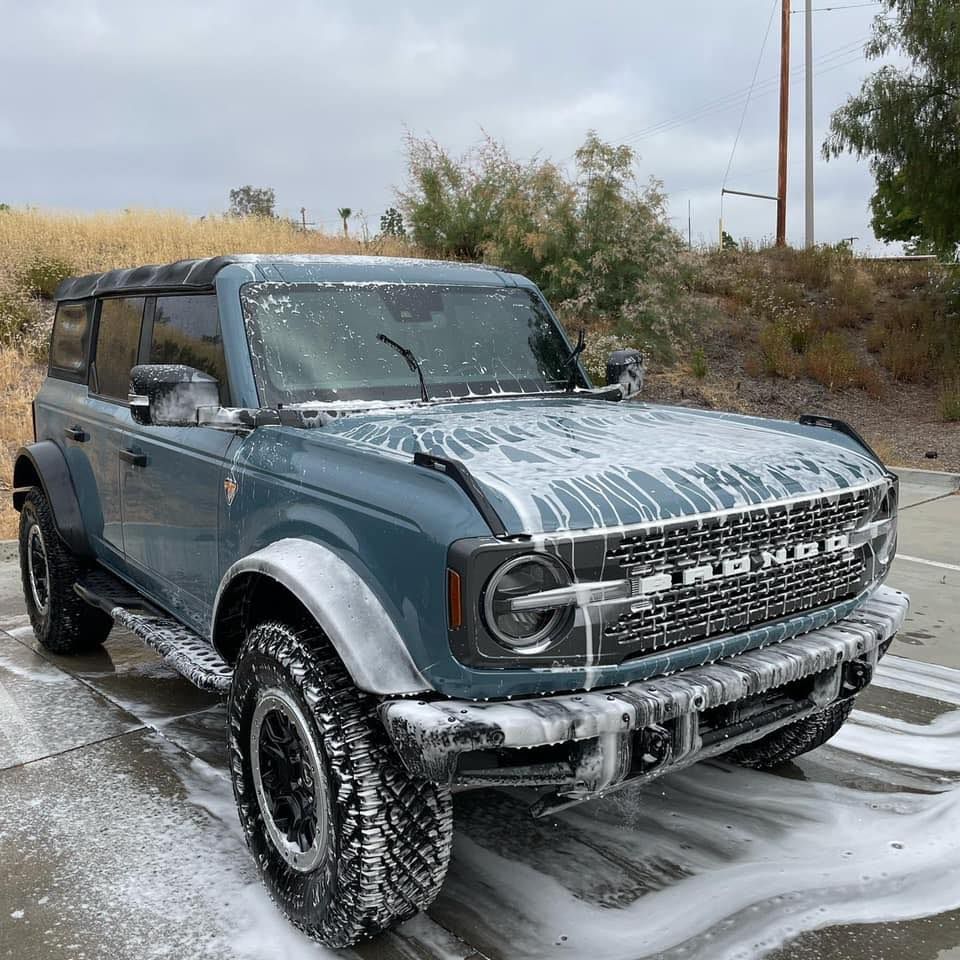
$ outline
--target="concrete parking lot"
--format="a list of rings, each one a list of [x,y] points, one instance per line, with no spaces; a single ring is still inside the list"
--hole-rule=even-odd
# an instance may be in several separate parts
[[[960,959],[960,504],[955,477],[911,472],[903,479],[900,550],[890,581],[914,598],[909,620],[851,721],[833,742],[774,775],[710,762],[538,822],[527,817],[528,799],[518,793],[485,792],[458,796],[455,854],[445,889],[430,914],[348,955],[369,958],[666,958],[816,960]],[[0,545],[0,957],[34,960],[77,958],[316,958],[332,955],[299,935],[276,913],[256,879],[239,831],[224,756],[224,710],[216,697],[197,691],[126,633],[116,630],[100,654],[64,659],[38,649],[23,611],[15,544]]]

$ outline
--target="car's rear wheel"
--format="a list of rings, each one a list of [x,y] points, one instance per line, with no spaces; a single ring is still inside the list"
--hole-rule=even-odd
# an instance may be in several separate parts
[[[251,630],[237,659],[228,709],[228,734],[234,791],[245,836],[268,891],[290,920],[310,935],[331,947],[344,947],[374,935],[428,907],[440,889],[449,859],[452,834],[452,804],[448,788],[412,777],[401,764],[375,714],[376,700],[358,691],[323,633],[312,622],[295,627],[279,622],[265,622]]]
[[[27,611],[36,637],[44,647],[57,654],[71,654],[87,652],[100,646],[109,634],[113,621],[108,615],[84,602],[74,591],[73,586],[89,566],[68,549],[57,533],[50,504],[41,488],[35,487],[28,492],[21,507],[19,538],[21,577]]]
[[[854,705],[854,697],[835,702],[819,712],[790,724],[766,736],[737,748],[726,755],[728,759],[745,766],[757,769],[770,769],[792,760],[824,744],[838,732],[848,717]]]

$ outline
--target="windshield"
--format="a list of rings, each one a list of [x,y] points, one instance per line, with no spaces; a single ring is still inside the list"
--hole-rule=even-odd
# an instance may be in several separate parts
[[[420,364],[430,398],[458,397],[506,392],[534,393],[564,388],[569,378],[569,348],[538,294],[524,288],[370,283],[297,284],[264,282],[244,285],[242,295],[246,325],[262,400],[268,406],[315,401],[416,399],[421,396],[418,378],[398,352],[376,338],[382,333],[410,351]],[[576,386],[587,386],[578,369]]]

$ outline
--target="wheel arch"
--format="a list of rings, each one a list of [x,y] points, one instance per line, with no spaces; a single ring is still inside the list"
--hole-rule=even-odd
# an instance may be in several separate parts
[[[305,613],[322,628],[358,688],[374,694],[392,695],[422,693],[431,689],[410,655],[395,624],[364,579],[332,549],[313,541],[290,538],[278,541],[239,560],[228,569],[221,582],[214,605],[211,636],[214,647],[229,662],[234,662],[247,632],[258,620],[274,618],[257,615],[264,608],[280,611],[280,618]]]
[[[72,552],[82,557],[91,557],[93,553],[87,535],[77,496],[66,459],[61,449],[51,440],[42,440],[24,447],[18,451],[14,466],[12,499],[15,509],[20,511],[30,489],[39,486],[43,491],[51,507],[57,532],[61,539]]]

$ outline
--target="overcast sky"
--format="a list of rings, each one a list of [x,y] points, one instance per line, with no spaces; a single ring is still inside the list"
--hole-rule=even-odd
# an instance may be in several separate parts
[[[743,109],[742,93],[751,81],[772,9],[771,0],[610,0],[484,3],[287,0],[0,0],[4,50],[0,59],[0,202],[87,211],[149,206],[201,214],[225,210],[229,188],[246,183],[275,187],[279,212],[336,227],[338,205],[365,211],[373,229],[404,178],[403,133],[429,134],[456,152],[472,144],[482,129],[505,142],[516,156],[569,157],[591,127],[607,140],[630,143],[639,153],[638,174],[664,180],[676,226],[686,232],[688,199],[693,205],[693,240],[716,238],[720,189]],[[817,239],[825,242],[856,234],[859,248],[875,249],[867,206],[873,183],[866,165],[848,157],[825,165],[818,154],[830,113],[875,65],[861,58],[877,4],[815,13]],[[776,12],[727,186],[737,189],[775,194],[779,18]],[[795,82],[791,89],[789,238],[802,243],[803,15],[792,16]],[[774,233],[774,203],[727,197],[724,219],[730,234],[758,239]],[[815,7],[859,5],[865,0],[811,0]]]

